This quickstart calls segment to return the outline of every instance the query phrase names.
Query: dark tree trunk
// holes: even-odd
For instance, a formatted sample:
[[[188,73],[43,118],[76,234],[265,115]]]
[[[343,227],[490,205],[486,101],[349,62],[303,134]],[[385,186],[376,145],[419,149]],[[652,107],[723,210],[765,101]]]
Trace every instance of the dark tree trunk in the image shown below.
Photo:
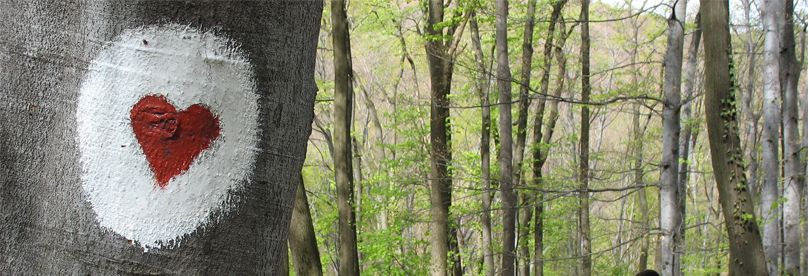
[[[522,63],[520,79],[521,83],[520,88],[518,112],[517,125],[517,132],[514,151],[513,184],[516,188],[524,184],[522,166],[524,158],[527,132],[528,109],[530,105],[529,97],[530,81],[532,68],[533,46],[534,21],[536,6],[536,0],[529,0],[526,15],[525,23],[523,32],[522,53]],[[532,206],[533,202],[533,195],[527,191],[520,193],[521,206],[518,210],[520,222],[518,229],[519,254],[517,259],[519,272],[518,275],[526,276],[530,276],[530,253],[528,236],[530,232],[530,222],[532,218],[533,210]]]
[[[458,252],[455,226],[450,224],[450,212],[452,184],[452,176],[448,166],[452,160],[450,141],[451,141],[451,131],[449,113],[449,96],[452,80],[455,51],[458,39],[454,34],[462,24],[446,27],[437,26],[444,21],[444,4],[442,0],[430,0],[425,11],[428,15],[426,34],[431,36],[425,43],[429,68],[431,97],[430,127],[431,160],[430,195],[431,231],[430,235],[431,251],[431,275],[448,275],[448,255],[453,257],[453,273],[457,273],[460,267],[460,260]]]
[[[296,193],[291,222],[290,224],[289,245],[292,257],[292,262],[294,266],[295,275],[322,275],[322,266],[309,205],[305,189],[304,181],[301,175]]]
[[[583,102],[580,118],[579,163],[578,173],[579,191],[578,196],[579,202],[578,215],[579,219],[578,240],[580,248],[580,255],[581,259],[579,265],[581,274],[587,276],[591,275],[591,244],[589,206],[589,150],[590,112],[587,104],[590,100],[591,85],[590,80],[590,47],[589,24],[589,0],[582,0],[580,17],[581,27],[581,43],[580,56],[582,65],[581,72],[582,89],[581,102]]]
[[[728,233],[730,258],[729,271],[731,275],[768,275],[763,249],[750,194],[747,188],[739,137],[736,104],[736,88],[730,73],[732,69],[728,1],[702,0],[700,8],[701,22],[706,36],[704,40],[705,56],[705,109],[712,164],[719,194],[720,205],[725,219],[725,226]]]
[[[252,275],[280,273],[298,174],[303,164],[311,126],[316,88],[313,78],[316,46],[322,6],[321,1],[235,2],[200,2],[134,1],[102,2],[2,1],[0,5],[0,38],[3,42],[0,49],[0,143],[0,237],[0,272],[13,275],[86,275],[123,274]],[[77,126],[78,100],[84,79],[98,63],[92,60],[101,52],[119,46],[112,40],[124,33],[144,34],[149,28],[160,28],[170,23],[229,39],[242,51],[245,59],[235,62],[230,57],[210,56],[211,63],[226,69],[248,61],[252,69],[257,105],[255,149],[237,148],[255,154],[254,164],[248,170],[238,183],[242,188],[228,191],[227,197],[230,207],[227,212],[211,212],[207,223],[159,248],[146,250],[123,235],[100,226],[96,212],[82,186],[85,172],[82,168]],[[182,59],[170,52],[153,51],[153,58]],[[144,40],[139,47],[180,47]],[[130,114],[118,114],[123,119],[109,123],[130,125]],[[125,75],[129,64],[105,69]],[[204,83],[206,79],[184,79],[191,85]],[[135,143],[122,146],[122,151],[142,147]],[[131,184],[128,179],[120,179],[121,185]],[[117,91],[101,92],[106,97]],[[152,85],[140,82],[136,88]],[[230,126],[221,121],[222,130]],[[174,80],[178,76],[164,75]]]
[[[540,95],[547,94],[552,60],[554,47],[555,49],[559,72],[555,90],[551,102],[550,112],[543,132],[542,126],[547,98],[543,96],[539,103],[539,107],[534,119],[533,126],[532,156],[533,160],[532,166],[534,187],[541,189],[544,187],[542,180],[542,170],[549,151],[547,147],[551,142],[558,115],[558,99],[562,92],[566,75],[565,67],[566,61],[563,51],[563,47],[567,37],[564,24],[559,32],[561,41],[554,45],[555,29],[566,1],[554,2],[543,52],[543,74],[540,81]],[[543,220],[544,192],[539,192],[533,197],[535,214],[534,233],[534,250],[533,263],[536,276],[544,275],[543,250]],[[521,223],[525,225],[531,221]]]
[[[353,98],[353,75],[351,57],[349,29],[346,10],[346,1],[336,0],[331,2],[332,35],[333,39],[335,80],[334,97],[334,116],[335,122],[333,134],[335,153],[334,159],[335,167],[335,183],[337,188],[338,222],[338,274],[343,275],[359,275],[360,272],[358,258],[355,210],[352,144],[351,134]]]
[[[497,69],[497,86],[499,97],[499,123],[500,145],[499,157],[500,171],[500,187],[503,215],[502,219],[503,223],[502,243],[503,253],[501,261],[501,275],[515,275],[515,253],[516,197],[514,192],[512,180],[512,125],[511,102],[511,75],[509,66],[507,36],[508,4],[506,0],[496,0],[496,29]]]

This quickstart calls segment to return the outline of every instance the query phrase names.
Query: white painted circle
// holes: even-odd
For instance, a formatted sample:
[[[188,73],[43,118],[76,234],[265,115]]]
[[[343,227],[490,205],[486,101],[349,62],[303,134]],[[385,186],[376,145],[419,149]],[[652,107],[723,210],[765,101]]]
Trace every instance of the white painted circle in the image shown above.
[[[226,211],[233,206],[227,196],[228,192],[242,187],[252,171],[258,150],[258,97],[251,65],[235,43],[227,38],[187,26],[168,24],[147,26],[124,31],[112,41],[106,43],[105,47],[92,62],[81,85],[77,108],[78,136],[82,169],[82,186],[100,225],[139,243],[144,247],[163,247],[207,223],[213,212]],[[155,177],[135,136],[130,120],[130,110],[145,95],[163,95],[179,112],[194,104],[203,104],[219,119],[220,133],[210,146],[198,155],[187,170],[171,179],[163,190],[155,185]]]

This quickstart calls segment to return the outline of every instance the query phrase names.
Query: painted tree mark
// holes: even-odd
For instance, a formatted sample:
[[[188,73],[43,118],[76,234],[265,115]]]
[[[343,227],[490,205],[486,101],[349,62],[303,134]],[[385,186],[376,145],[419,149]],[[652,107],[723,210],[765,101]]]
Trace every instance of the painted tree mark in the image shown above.
[[[164,96],[154,95],[147,95],[134,105],[130,113],[131,124],[135,135],[155,176],[156,181],[160,188],[165,188],[171,178],[186,171],[191,166],[192,162],[202,151],[207,149],[215,139],[219,137],[220,128],[218,119],[205,107],[199,104],[195,104],[183,111],[178,112],[173,105],[166,100]]]
[[[76,113],[78,141],[82,168],[82,189],[95,214],[99,225],[145,248],[175,247],[185,237],[210,224],[236,207],[239,201],[234,195],[247,185],[259,152],[259,100],[252,66],[237,42],[211,31],[203,31],[186,25],[162,24],[124,30],[111,41],[105,42],[89,66],[80,88]]]

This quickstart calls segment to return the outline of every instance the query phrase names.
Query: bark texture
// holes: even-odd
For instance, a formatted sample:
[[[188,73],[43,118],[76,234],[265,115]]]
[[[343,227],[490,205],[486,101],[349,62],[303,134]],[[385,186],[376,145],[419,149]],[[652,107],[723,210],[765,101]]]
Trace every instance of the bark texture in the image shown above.
[[[578,216],[578,241],[580,248],[580,271],[581,275],[591,275],[591,245],[589,207],[589,148],[590,114],[588,103],[590,99],[591,86],[590,81],[590,47],[589,24],[589,0],[582,0],[580,19],[581,25],[581,41],[580,56],[582,65],[581,70],[581,80],[582,88],[581,102],[585,103],[581,108],[580,122],[579,159],[579,170],[578,174],[579,190],[578,197],[579,201]]]
[[[451,133],[449,113],[449,96],[452,80],[455,50],[457,46],[457,39],[453,36],[459,25],[444,27],[438,25],[444,21],[444,2],[440,0],[430,0],[426,8],[428,20],[425,30],[427,36],[425,46],[429,66],[431,101],[430,121],[431,171],[430,177],[431,227],[430,235],[431,261],[431,275],[447,275],[448,255],[452,255],[454,264],[453,270],[456,274],[460,267],[457,251],[457,243],[455,226],[449,224],[450,213],[452,182],[452,177],[449,165],[452,159],[450,143],[451,139]]]
[[[334,108],[333,115],[335,119],[333,134],[335,153],[334,157],[335,175],[335,183],[337,188],[338,224],[338,274],[343,275],[359,275],[359,263],[358,259],[354,193],[354,177],[351,133],[353,100],[353,72],[351,62],[350,40],[346,9],[346,2],[341,0],[331,1],[332,38],[333,37],[335,81],[334,96]]]
[[[780,105],[780,69],[779,65],[781,33],[783,22],[784,5],[782,0],[765,0],[760,10],[763,16],[765,37],[764,42],[764,53],[763,58],[764,64],[762,80],[764,85],[763,109],[762,158],[762,168],[764,172],[764,177],[762,182],[760,210],[763,221],[763,231],[762,239],[769,275],[777,275],[780,252],[780,226],[781,208],[777,201],[779,196],[778,187],[780,172],[779,147],[781,122]]]
[[[512,146],[513,142],[512,135],[511,92],[511,75],[509,65],[507,35],[508,4],[506,0],[496,0],[496,18],[495,23],[496,29],[497,77],[497,87],[499,95],[499,125],[500,147],[499,155],[500,173],[500,187],[503,215],[502,219],[503,223],[502,241],[503,255],[501,261],[501,275],[512,275],[516,274],[515,265],[515,259],[516,255],[515,246],[516,235],[515,231],[516,221],[516,196],[514,192],[512,180]]]
[[[798,85],[801,70],[796,56],[793,20],[794,6],[793,0],[785,0],[785,11],[786,19],[782,34],[781,67],[782,82],[781,87],[783,95],[782,107],[783,133],[784,170],[783,197],[785,201],[783,208],[783,262],[784,272],[788,275],[800,275],[800,250],[807,250],[805,246],[801,246],[800,236],[801,212],[801,186],[806,185],[805,170],[801,163],[801,158],[806,156],[806,149],[801,150],[801,138],[799,134],[799,125],[798,100],[799,102]]]
[[[0,271],[13,275],[217,274],[237,274],[250,275],[279,273],[283,257],[298,174],[304,161],[307,140],[310,133],[316,87],[313,79],[316,47],[322,5],[321,1],[269,2],[169,2],[139,1],[91,2],[2,1],[0,7],[0,91],[0,175]],[[259,100],[260,131],[256,164],[242,190],[229,194],[239,204],[210,224],[182,238],[179,247],[146,251],[123,237],[100,227],[81,187],[75,115],[80,82],[94,56],[122,30],[166,22],[187,25],[203,30],[215,30],[240,43],[254,69]]]
[[[290,253],[292,257],[292,262],[294,267],[295,275],[322,275],[322,266],[315,233],[304,183],[303,178],[301,175],[295,197],[292,216],[290,224],[289,243]]]
[[[520,88],[518,111],[516,140],[514,149],[513,182],[515,187],[519,187],[524,184],[523,177],[523,163],[525,151],[527,131],[528,111],[530,105],[529,96],[529,92],[531,81],[533,50],[534,19],[536,8],[536,0],[529,0],[528,4],[523,32],[522,51],[522,61],[520,79],[521,83]],[[520,224],[518,228],[518,234],[519,252],[517,261],[518,265],[518,275],[529,276],[531,263],[530,260],[530,246],[528,237],[530,232],[530,224],[533,214],[533,194],[526,192],[521,192],[520,197],[521,206],[518,208]]]
[[[763,249],[750,194],[747,189],[739,137],[736,104],[736,88],[731,74],[732,70],[729,24],[728,1],[702,0],[700,6],[701,22],[706,36],[704,41],[705,51],[705,97],[704,102],[712,164],[715,179],[718,187],[720,204],[725,220],[725,226],[728,233],[730,258],[729,271],[731,275],[768,275],[763,253]]]
[[[668,37],[667,48],[664,60],[664,79],[663,90],[664,96],[663,119],[663,143],[660,182],[660,225],[662,233],[661,242],[661,255],[662,263],[659,264],[663,276],[680,275],[680,257],[682,249],[677,247],[681,242],[681,229],[683,225],[684,214],[680,213],[680,204],[685,202],[679,199],[685,196],[685,191],[678,186],[680,119],[681,97],[681,81],[685,16],[686,0],[673,0],[673,7],[668,22]]]

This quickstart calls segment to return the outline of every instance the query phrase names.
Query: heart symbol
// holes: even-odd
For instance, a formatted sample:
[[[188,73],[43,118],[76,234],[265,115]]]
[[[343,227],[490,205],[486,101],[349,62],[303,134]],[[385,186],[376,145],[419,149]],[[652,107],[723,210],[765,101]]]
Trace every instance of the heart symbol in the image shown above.
[[[147,95],[140,99],[132,108],[130,112],[131,125],[137,140],[143,150],[150,167],[160,188],[165,188],[170,179],[188,170],[193,161],[201,152],[210,147],[213,141],[219,137],[220,131],[219,120],[204,106],[200,104],[191,105],[185,110],[178,112],[172,104],[168,102],[164,96],[154,95]]]

